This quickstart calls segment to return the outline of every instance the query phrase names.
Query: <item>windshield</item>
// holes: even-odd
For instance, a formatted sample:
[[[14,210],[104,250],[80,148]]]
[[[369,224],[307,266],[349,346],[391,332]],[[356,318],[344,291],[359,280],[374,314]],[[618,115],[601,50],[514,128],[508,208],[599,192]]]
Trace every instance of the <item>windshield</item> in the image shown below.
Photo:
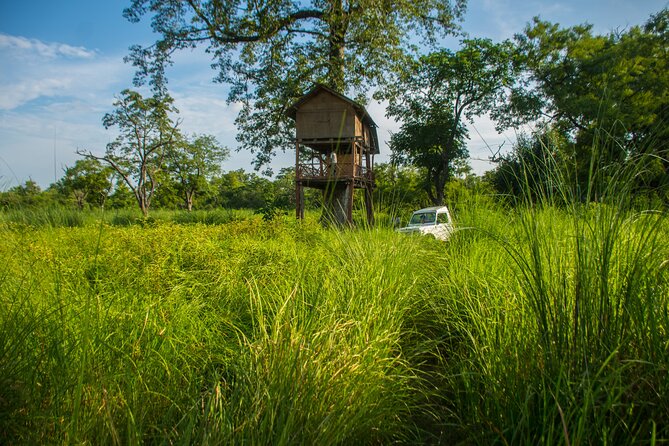
[[[415,225],[434,224],[436,217],[436,212],[424,212],[422,213],[417,213],[413,214],[409,223],[411,225]]]

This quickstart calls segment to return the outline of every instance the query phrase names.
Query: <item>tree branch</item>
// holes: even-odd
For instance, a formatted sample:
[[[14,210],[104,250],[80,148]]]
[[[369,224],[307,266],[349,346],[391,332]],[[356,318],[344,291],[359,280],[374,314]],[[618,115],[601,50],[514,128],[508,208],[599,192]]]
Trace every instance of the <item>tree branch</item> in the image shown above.
[[[276,24],[270,28],[259,33],[246,35],[237,33],[236,30],[227,29],[211,21],[207,15],[197,4],[195,0],[186,0],[199,19],[203,21],[207,27],[210,38],[222,44],[239,43],[249,43],[264,40],[274,36],[282,30],[290,31],[290,25],[302,20],[315,19],[322,20],[324,16],[324,11],[315,9],[305,9],[296,11],[285,16],[277,20]],[[208,39],[201,37],[176,37],[176,41],[199,41]],[[310,34],[321,35],[315,31],[302,30],[301,32]],[[190,29],[189,34],[194,33],[196,34],[205,30]]]

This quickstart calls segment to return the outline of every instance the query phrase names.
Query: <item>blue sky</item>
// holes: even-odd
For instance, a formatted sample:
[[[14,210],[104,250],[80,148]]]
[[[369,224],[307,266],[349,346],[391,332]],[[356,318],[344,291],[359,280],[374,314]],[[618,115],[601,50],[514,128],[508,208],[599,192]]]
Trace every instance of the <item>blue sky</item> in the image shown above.
[[[63,166],[75,164],[77,147],[103,153],[106,144],[116,136],[112,130],[106,131],[101,124],[102,115],[111,110],[115,95],[132,84],[133,69],[122,62],[129,46],[136,43],[149,44],[155,40],[148,23],[131,24],[122,17],[122,11],[131,0],[0,1],[0,191],[32,179],[44,187],[62,175]],[[667,0],[470,0],[463,27],[470,35],[501,40],[521,31],[534,15],[567,26],[588,22],[600,33],[645,22],[649,16],[668,5]],[[204,52],[189,52],[177,55],[175,67],[169,71],[170,90],[180,111],[183,131],[213,134],[224,144],[232,148],[236,146],[234,120],[238,109],[226,104],[226,87],[211,81],[215,74]],[[515,134],[512,130],[498,136],[489,120],[481,117],[470,128],[469,148],[475,170],[480,173],[490,166],[483,161],[490,153],[487,146],[511,146]],[[379,134],[382,140],[389,140],[389,132],[398,128],[398,123],[384,118],[384,104],[370,103],[368,110],[380,127]],[[223,164],[224,170],[243,168],[251,170],[252,154],[233,151],[230,159]],[[275,171],[294,162],[294,155],[287,153],[278,155],[273,164]],[[382,143],[380,161],[386,160],[389,153],[387,146]],[[449,38],[443,46],[453,46],[458,42]]]

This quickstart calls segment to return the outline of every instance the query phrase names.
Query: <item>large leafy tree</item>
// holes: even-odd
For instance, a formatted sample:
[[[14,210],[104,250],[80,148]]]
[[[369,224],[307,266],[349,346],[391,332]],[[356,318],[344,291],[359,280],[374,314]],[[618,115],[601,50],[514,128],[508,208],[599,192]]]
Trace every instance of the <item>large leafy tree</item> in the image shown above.
[[[428,44],[438,37],[454,30],[454,21],[464,13],[465,0],[305,0],[134,0],[123,13],[130,21],[137,22],[145,15],[152,14],[152,27],[161,38],[150,47],[132,46],[129,60],[138,68],[136,81],[141,82],[148,77],[156,86],[165,85],[165,67],[172,63],[171,56],[177,51],[202,45],[213,56],[218,74],[215,80],[231,85],[229,100],[243,104],[237,122],[241,146],[256,153],[256,167],[268,164],[276,148],[291,148],[292,123],[285,118],[285,109],[316,82],[323,83],[343,93],[365,93],[369,87],[383,82],[388,74],[402,59],[417,36],[422,36]]]
[[[543,117],[557,130],[568,136],[571,143],[563,146],[571,151],[563,157],[573,164],[581,183],[590,181],[595,166],[599,172],[602,167],[624,164],[630,160],[649,154],[655,157],[659,168],[664,158],[664,170],[668,168],[667,155],[669,129],[669,9],[665,9],[653,16],[644,26],[637,26],[603,35],[593,34],[591,25],[582,25],[566,28],[536,18],[516,40],[524,59],[526,83],[524,93],[518,96],[520,106],[513,109],[518,115],[532,111],[536,117]]]
[[[142,213],[147,217],[154,194],[163,174],[165,152],[179,137],[178,127],[179,121],[175,121],[171,116],[178,111],[173,105],[172,98],[159,92],[148,98],[144,98],[139,92],[125,89],[114,103],[116,109],[102,118],[105,128],[117,127],[119,132],[115,140],[107,145],[105,154],[101,156],[94,154],[90,151],[78,150],[78,154],[87,158],[102,161],[111,167],[117,173],[132,192]]]
[[[496,44],[487,39],[469,39],[463,41],[460,49],[456,52],[446,49],[421,57],[410,69],[403,73],[385,95],[390,99],[387,115],[399,118],[403,123],[399,131],[390,138],[394,161],[424,169],[425,174],[424,183],[426,192],[434,205],[442,205],[444,197],[444,187],[454,174],[456,167],[468,154],[465,143],[468,135],[465,125],[466,121],[488,113],[498,116],[501,108],[508,103],[516,77],[513,46],[508,42]]]
[[[192,210],[194,200],[196,195],[208,188],[208,181],[221,172],[221,164],[229,155],[229,150],[221,145],[213,135],[194,135],[190,137],[185,137],[170,146],[167,151],[167,167],[175,183],[179,195],[183,200],[184,206],[188,211]]]
[[[469,156],[464,141],[467,132],[462,122],[454,126],[453,113],[449,108],[436,108],[432,107],[408,116],[398,132],[392,135],[390,143],[393,162],[404,165],[409,165],[422,168],[423,176],[422,185],[433,205],[443,205],[445,185],[452,176],[455,161]]]

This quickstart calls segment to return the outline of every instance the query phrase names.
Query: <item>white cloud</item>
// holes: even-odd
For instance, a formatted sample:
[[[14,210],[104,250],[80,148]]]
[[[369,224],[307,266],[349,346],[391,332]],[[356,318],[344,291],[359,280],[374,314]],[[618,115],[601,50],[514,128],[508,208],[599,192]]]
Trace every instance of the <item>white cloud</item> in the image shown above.
[[[12,185],[0,184],[8,188],[31,177],[44,187],[54,179],[54,166],[57,175],[61,176],[63,165],[72,165],[77,158],[75,151],[79,147],[101,152],[113,135],[102,127],[101,120],[103,114],[111,109],[114,94],[129,85],[132,75],[132,68],[122,63],[122,55],[104,56],[85,48],[58,43],[47,43],[37,40],[0,34],[0,59],[5,63],[0,73],[0,156],[5,161],[0,168],[0,177],[7,181],[10,177]],[[54,147],[57,159],[54,164]]]
[[[2,113],[0,121],[0,155],[7,164],[0,166],[0,176],[7,180],[11,179],[11,184],[0,184],[0,188],[16,186],[31,178],[44,187],[54,181],[54,174],[60,178],[64,166],[71,166],[78,158],[75,152],[77,148],[90,149],[98,153],[103,152],[106,144],[113,136],[111,132],[105,131],[101,124],[101,114],[91,112],[91,107],[87,104],[75,101],[70,103],[44,107],[29,114],[14,111]]]
[[[0,110],[13,110],[34,100],[42,98],[69,97],[84,97],[92,92],[98,93],[123,80],[130,79],[132,69],[122,63],[121,57],[101,57],[95,52],[82,47],[75,47],[60,43],[45,43],[38,40],[0,34],[0,57],[5,63],[5,69],[0,72]]]
[[[184,124],[183,127],[190,133],[221,133],[230,134],[236,132],[234,121],[239,111],[239,107],[235,104],[228,105],[224,98],[217,97],[212,97],[204,92],[190,92],[179,92],[174,95],[176,105],[180,111],[179,117],[183,119]],[[212,85],[210,89],[215,89],[216,85]]]
[[[13,36],[0,33],[0,50],[8,50],[22,53],[29,52],[43,57],[52,59],[60,57],[64,57],[82,59],[90,59],[96,57],[96,52],[82,47],[78,47],[60,43],[50,42],[52,43],[43,42],[37,39],[31,39],[19,36]]]

